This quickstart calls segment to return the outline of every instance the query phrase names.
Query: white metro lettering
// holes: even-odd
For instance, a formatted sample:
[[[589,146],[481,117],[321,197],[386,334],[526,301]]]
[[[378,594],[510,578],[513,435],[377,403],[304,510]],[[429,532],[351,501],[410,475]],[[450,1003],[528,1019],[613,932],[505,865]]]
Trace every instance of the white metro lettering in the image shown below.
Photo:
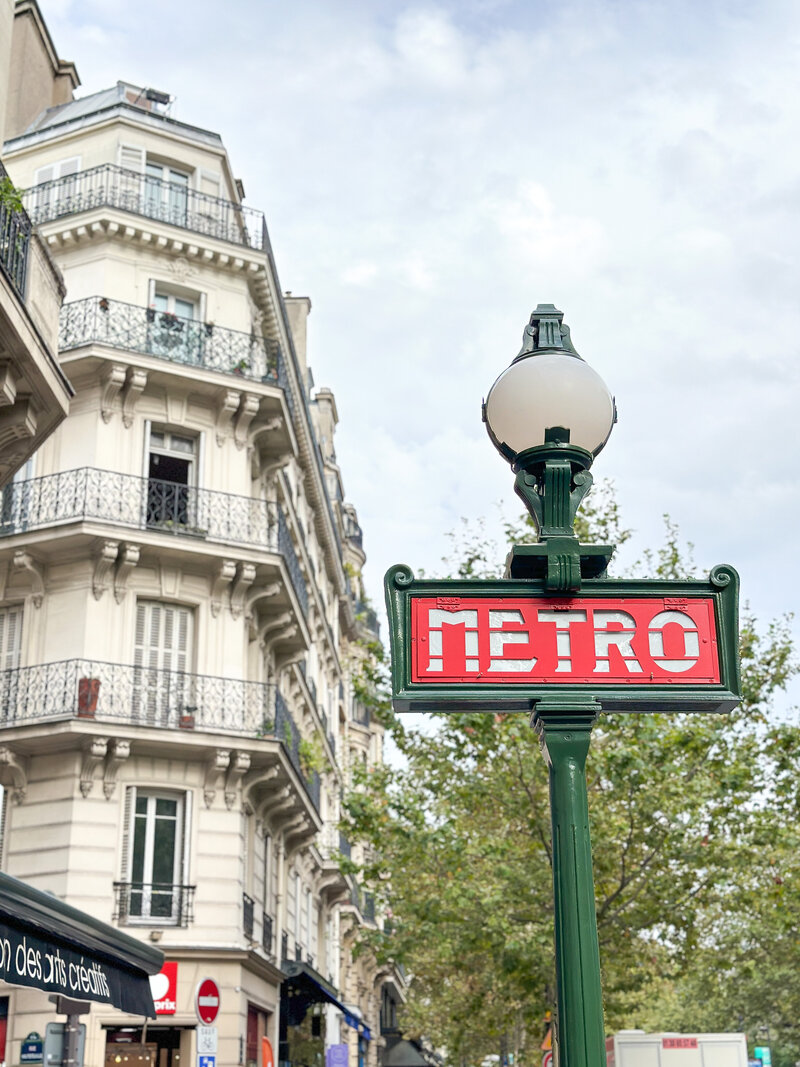
[[[595,671],[599,673],[609,673],[611,668],[609,651],[612,645],[616,647],[629,673],[642,673],[642,667],[633,651],[631,642],[636,633],[636,620],[628,613],[621,610],[594,610],[594,624]],[[622,629],[614,630],[607,629],[611,624],[618,624]]]
[[[428,671],[443,671],[443,639],[442,626],[447,625],[464,625],[465,629],[464,639],[465,669],[471,671],[479,671],[478,648],[478,610],[470,609],[451,612],[432,608],[429,612],[428,622],[429,632],[429,658]]]
[[[587,622],[587,614],[586,610],[538,610],[538,618],[539,622],[556,622],[556,641],[557,663],[556,671],[560,673],[572,671],[571,651],[571,638],[569,629],[571,622]]]
[[[537,662],[536,658],[517,659],[505,657],[506,645],[530,643],[530,635],[528,630],[503,630],[504,623],[523,623],[524,619],[521,610],[489,610],[489,642],[490,660],[489,671],[525,672],[531,670]]]
[[[648,636],[650,653],[655,663],[665,670],[676,672],[686,672],[698,661],[700,655],[699,636],[697,626],[693,619],[684,612],[669,610],[660,612],[653,617],[649,626]],[[663,629],[670,623],[677,624],[683,630],[684,657],[680,659],[667,658],[665,654]]]

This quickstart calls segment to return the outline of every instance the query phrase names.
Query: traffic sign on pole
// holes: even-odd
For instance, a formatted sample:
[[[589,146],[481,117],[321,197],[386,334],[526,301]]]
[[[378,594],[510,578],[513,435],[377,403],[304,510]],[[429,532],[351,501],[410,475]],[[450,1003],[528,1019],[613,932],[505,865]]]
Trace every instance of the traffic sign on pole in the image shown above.
[[[204,978],[197,987],[195,1002],[197,1016],[201,1023],[208,1025],[212,1025],[218,1016],[220,1005],[220,993],[218,985],[213,979]],[[207,1067],[214,1067],[213,1063]]]

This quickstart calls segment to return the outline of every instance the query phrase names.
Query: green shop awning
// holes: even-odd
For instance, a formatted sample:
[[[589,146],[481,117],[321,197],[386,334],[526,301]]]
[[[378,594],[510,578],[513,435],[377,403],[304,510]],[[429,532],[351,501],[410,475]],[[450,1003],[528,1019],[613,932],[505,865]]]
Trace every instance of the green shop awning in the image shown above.
[[[156,1018],[148,976],[160,972],[164,957],[161,951],[129,936],[112,927],[13,877],[0,873],[0,978],[11,984],[27,986],[77,999],[110,1004],[126,1013]]]

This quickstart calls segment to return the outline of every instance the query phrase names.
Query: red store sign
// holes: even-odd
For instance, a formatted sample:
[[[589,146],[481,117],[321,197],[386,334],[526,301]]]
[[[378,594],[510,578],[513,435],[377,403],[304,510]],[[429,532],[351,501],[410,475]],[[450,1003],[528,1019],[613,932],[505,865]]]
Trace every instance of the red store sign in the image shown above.
[[[150,976],[150,983],[155,1009],[157,1015],[175,1014],[177,1006],[177,983],[178,961],[165,961],[161,971],[156,975]]]
[[[588,683],[592,685],[666,683],[712,684],[721,682],[713,597],[631,597],[583,596],[550,598],[428,597],[412,596],[410,605],[411,681],[418,683],[534,683],[541,684]]]

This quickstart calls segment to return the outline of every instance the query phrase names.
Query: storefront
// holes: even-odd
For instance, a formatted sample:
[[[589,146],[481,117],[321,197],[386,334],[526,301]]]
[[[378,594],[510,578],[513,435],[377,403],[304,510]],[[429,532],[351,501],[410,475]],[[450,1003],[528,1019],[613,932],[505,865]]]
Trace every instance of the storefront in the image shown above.
[[[42,892],[11,876],[0,873],[0,978],[12,985],[25,986],[77,1000],[111,1005],[126,1013],[147,1018],[156,1018],[148,976],[158,973],[163,963],[163,953],[64,903],[52,895]]]

